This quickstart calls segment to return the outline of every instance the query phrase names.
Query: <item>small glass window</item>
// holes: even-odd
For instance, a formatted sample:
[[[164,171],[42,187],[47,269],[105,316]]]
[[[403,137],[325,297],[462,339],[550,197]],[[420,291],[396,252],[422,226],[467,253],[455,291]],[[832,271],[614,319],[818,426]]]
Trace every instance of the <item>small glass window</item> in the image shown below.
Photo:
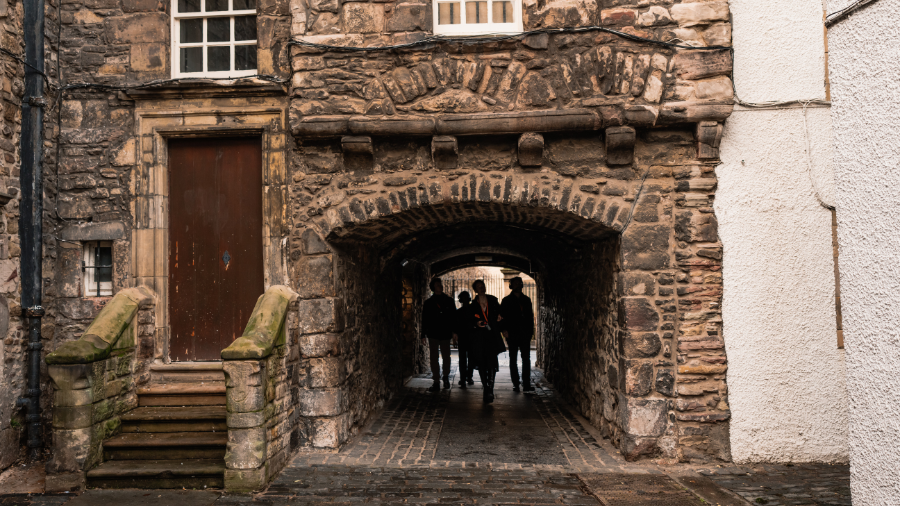
[[[84,293],[86,297],[112,296],[113,266],[112,243],[107,241],[85,242],[84,249],[83,265],[85,289]]]
[[[257,60],[257,31],[256,0],[173,0],[173,61],[173,77],[196,77],[229,78],[256,74]]]
[[[484,35],[491,34],[518,33],[522,31],[522,25],[521,2],[508,0],[434,0],[436,4],[434,10],[435,34]]]

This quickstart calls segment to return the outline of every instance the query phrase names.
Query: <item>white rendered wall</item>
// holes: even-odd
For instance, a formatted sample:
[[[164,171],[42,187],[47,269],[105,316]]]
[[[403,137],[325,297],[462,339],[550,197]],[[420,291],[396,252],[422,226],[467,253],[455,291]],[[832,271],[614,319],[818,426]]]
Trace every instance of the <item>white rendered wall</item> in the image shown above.
[[[837,348],[831,214],[819,201],[834,204],[830,109],[821,107],[758,110],[737,106],[723,133],[715,208],[724,249],[723,333],[727,352],[732,454],[736,462],[847,462],[848,403],[845,385],[844,352]],[[820,0],[731,0],[737,95],[746,103],[825,98],[823,12]]]
[[[900,505],[900,128],[900,30],[900,0],[879,0],[833,26],[830,31],[831,72],[835,129],[835,158],[843,312],[848,372],[848,389],[851,401],[850,424],[851,487],[854,506]]]

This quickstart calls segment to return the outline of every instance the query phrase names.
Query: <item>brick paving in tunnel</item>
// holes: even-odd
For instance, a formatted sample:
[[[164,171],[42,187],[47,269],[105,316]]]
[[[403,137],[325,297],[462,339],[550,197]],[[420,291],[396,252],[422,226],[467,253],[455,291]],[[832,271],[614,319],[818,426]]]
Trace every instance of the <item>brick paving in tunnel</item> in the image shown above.
[[[504,353],[501,357],[501,371],[497,374],[494,403],[485,405],[482,401],[482,389],[476,373],[475,385],[463,390],[456,384],[455,367],[451,389],[433,393],[426,391],[431,385],[430,375],[412,378],[406,385],[362,433],[337,453],[305,453],[295,458],[292,466],[323,464],[432,467],[466,467],[473,466],[496,469],[529,469],[573,472],[622,471],[625,461],[614,457],[615,449],[589,429],[566,406],[555,391],[545,382],[539,370],[533,369],[532,376],[536,389],[534,395],[514,391],[507,367],[508,359]]]

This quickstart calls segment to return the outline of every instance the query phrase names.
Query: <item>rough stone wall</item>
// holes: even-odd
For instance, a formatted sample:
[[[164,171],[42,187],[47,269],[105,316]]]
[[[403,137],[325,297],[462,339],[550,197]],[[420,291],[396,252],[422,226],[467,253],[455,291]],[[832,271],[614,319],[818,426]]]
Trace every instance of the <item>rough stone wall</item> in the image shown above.
[[[26,338],[21,329],[19,266],[20,250],[18,236],[18,202],[14,199],[0,210],[0,276],[4,281],[0,288],[0,375],[4,380],[4,388],[0,390],[0,471],[4,470],[19,458],[24,418],[15,406],[16,399],[20,397],[25,386],[25,352]],[[17,193],[20,185],[18,176],[21,115],[21,100],[24,90],[24,66],[8,55],[0,54],[0,104],[3,110],[0,119],[0,191],[7,193]],[[19,55],[24,54],[24,46],[21,39],[23,10],[20,2],[0,1],[0,46]]]
[[[900,341],[897,337],[900,320],[896,267],[900,258],[900,202],[894,189],[900,182],[900,133],[895,126],[900,110],[895,77],[900,69],[900,35],[891,27],[900,9],[899,0],[880,0],[858,10],[829,29],[830,61],[833,107],[836,187],[841,295],[843,307],[849,413],[849,445],[851,468],[851,489],[854,504],[877,505],[896,503],[900,493],[900,470],[895,443],[900,437],[900,392],[897,373],[900,369]],[[829,1],[830,13],[847,6],[851,2]]]
[[[616,439],[621,436],[617,414],[620,389],[619,375],[621,354],[619,346],[617,303],[619,294],[616,290],[618,273],[621,268],[615,237],[590,245],[578,254],[563,255],[546,264],[547,269],[541,272],[537,281],[541,290],[539,363],[549,380],[560,387],[559,391],[596,427],[606,436]],[[644,354],[652,354],[660,341],[651,337],[642,341]]]

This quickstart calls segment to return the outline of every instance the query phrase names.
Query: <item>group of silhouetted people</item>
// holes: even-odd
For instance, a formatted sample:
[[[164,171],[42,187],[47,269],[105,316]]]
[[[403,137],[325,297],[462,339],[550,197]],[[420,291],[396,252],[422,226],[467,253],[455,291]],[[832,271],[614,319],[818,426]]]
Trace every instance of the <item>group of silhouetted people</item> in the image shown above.
[[[511,293],[500,302],[496,297],[486,294],[486,286],[483,280],[476,280],[471,286],[476,295],[473,301],[467,291],[460,292],[458,299],[462,306],[457,309],[454,300],[444,292],[441,278],[432,279],[430,285],[433,295],[425,301],[423,308],[423,339],[429,339],[430,361],[434,382],[429,391],[438,392],[443,381],[443,389],[450,389],[451,340],[458,344],[460,388],[464,389],[473,384],[474,370],[478,370],[483,389],[483,400],[487,403],[492,403],[495,378],[499,368],[498,355],[506,351],[508,345],[510,353],[510,371],[514,391],[520,391],[520,379],[517,364],[517,354],[521,354],[523,365],[521,384],[525,392],[535,391],[530,381],[530,343],[534,333],[534,314],[530,298],[522,292],[524,285],[522,277],[513,277],[509,283]],[[443,363],[443,371],[439,363],[439,353]]]

